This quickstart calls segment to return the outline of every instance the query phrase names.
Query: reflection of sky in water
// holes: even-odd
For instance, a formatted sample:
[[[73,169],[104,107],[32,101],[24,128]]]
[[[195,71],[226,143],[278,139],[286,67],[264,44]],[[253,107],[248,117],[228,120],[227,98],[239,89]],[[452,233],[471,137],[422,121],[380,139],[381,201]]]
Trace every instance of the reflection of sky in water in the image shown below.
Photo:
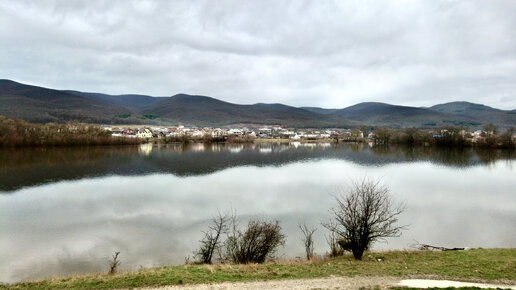
[[[121,251],[122,269],[184,263],[184,259],[195,249],[208,220],[218,212],[233,208],[243,220],[251,216],[279,219],[287,234],[287,245],[279,254],[286,257],[302,256],[303,252],[297,222],[302,221],[320,228],[316,233],[316,253],[323,254],[327,248],[321,223],[329,217],[328,210],[333,204],[332,194],[338,188],[344,188],[352,178],[365,176],[382,179],[391,187],[394,197],[406,203],[407,211],[401,216],[401,223],[411,225],[401,238],[388,239],[388,243],[377,243],[375,249],[406,248],[415,240],[426,243],[444,246],[497,247],[516,247],[516,180],[511,161],[499,161],[488,166],[479,166],[459,169],[435,165],[429,162],[419,162],[387,165],[380,167],[367,167],[343,160],[315,160],[292,163],[278,167],[262,167],[248,166],[236,167],[201,176],[180,177],[170,174],[154,174],[142,176],[116,176],[55,183],[36,187],[25,188],[0,197],[0,281],[10,281],[76,273],[106,271],[108,257],[116,250]]]

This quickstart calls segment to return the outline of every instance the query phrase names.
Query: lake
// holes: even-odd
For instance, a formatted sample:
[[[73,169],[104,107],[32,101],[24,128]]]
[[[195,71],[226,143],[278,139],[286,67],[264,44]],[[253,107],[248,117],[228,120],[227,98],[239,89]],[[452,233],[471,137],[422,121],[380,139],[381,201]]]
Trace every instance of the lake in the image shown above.
[[[303,222],[318,229],[315,233],[315,253],[324,254],[328,249],[325,237],[328,233],[320,224],[330,218],[329,209],[335,205],[334,195],[345,192],[352,180],[365,177],[379,179],[391,188],[392,198],[405,204],[407,209],[400,217],[400,224],[409,226],[400,237],[374,244],[373,249],[406,249],[418,242],[447,247],[516,247],[516,153],[498,150],[450,149],[391,147],[371,147],[366,144],[347,144],[259,143],[255,144],[229,144],[151,145],[115,147],[0,149],[0,281],[7,282],[107,271],[109,258],[116,251],[120,251],[121,271],[158,266],[183,264],[197,247],[210,218],[221,212],[236,211],[242,226],[250,218],[278,219],[287,236],[286,245],[276,254],[280,258],[296,258],[304,255],[298,223]]]

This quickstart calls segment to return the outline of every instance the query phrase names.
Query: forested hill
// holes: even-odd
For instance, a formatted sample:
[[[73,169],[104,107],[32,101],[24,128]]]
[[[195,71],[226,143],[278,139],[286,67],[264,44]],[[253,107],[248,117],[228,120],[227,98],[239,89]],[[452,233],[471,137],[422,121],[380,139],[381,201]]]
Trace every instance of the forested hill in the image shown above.
[[[145,124],[213,126],[276,124],[292,127],[355,127],[367,125],[372,126],[407,127],[428,127],[450,125],[458,125],[477,127],[489,122],[502,127],[516,126],[516,112],[501,110],[477,104],[462,102],[455,102],[437,105],[429,108],[420,108],[372,102],[362,103],[342,109],[328,109],[313,107],[295,107],[282,104],[259,104],[245,105],[230,103],[206,96],[179,94],[168,97],[156,97],[134,94],[114,95],[66,90],[58,90],[24,84],[8,80],[0,80],[0,114],[10,118],[20,118],[35,122],[62,122],[73,121],[110,124]]]

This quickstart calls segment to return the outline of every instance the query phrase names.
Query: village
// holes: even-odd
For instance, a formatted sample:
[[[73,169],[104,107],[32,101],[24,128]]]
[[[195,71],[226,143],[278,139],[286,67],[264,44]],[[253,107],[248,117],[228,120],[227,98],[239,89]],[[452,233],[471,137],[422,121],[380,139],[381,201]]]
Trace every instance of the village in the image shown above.
[[[189,137],[195,139],[212,138],[242,137],[272,139],[291,139],[296,140],[305,139],[309,140],[328,139],[334,136],[344,134],[347,132],[351,133],[351,129],[344,130],[340,129],[310,130],[285,129],[280,126],[268,126],[257,128],[250,128],[246,127],[236,128],[213,128],[207,127],[201,128],[180,126],[174,127],[154,127],[132,128],[116,127],[115,129],[104,125],[104,129],[112,132],[112,137],[142,138],[146,139],[172,137],[172,138],[185,137]],[[358,138],[363,138],[363,134],[361,134]]]
[[[378,131],[367,128],[356,129],[350,128],[303,129],[289,128],[284,128],[278,125],[274,125],[252,128],[247,127],[221,128],[204,127],[204,128],[180,126],[172,127],[158,126],[160,127],[113,127],[105,125],[101,127],[110,132],[113,137],[139,138],[148,140],[153,139],[171,138],[175,139],[184,138],[188,138],[192,140],[215,139],[224,140],[231,139],[245,139],[250,141],[255,139],[270,140],[315,141],[333,140],[352,141],[374,141],[380,137]],[[443,138],[448,134],[456,134],[473,143],[482,140],[486,137],[494,134],[494,132],[489,130],[468,130],[460,128],[440,128],[438,129],[418,130],[435,139]],[[406,131],[386,129],[391,130],[390,134],[399,133],[403,134]],[[516,135],[513,131],[511,139],[516,140]]]

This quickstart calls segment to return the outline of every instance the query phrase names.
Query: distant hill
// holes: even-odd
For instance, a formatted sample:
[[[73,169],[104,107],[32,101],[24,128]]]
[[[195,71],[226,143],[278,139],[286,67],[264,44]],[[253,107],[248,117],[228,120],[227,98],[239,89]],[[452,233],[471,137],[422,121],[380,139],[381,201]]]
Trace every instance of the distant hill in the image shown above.
[[[8,80],[0,80],[0,114],[10,118],[21,118],[36,122],[56,122],[75,121],[96,123],[119,124],[181,124],[203,126],[221,126],[235,124],[277,124],[296,127],[344,127],[359,126],[358,122],[349,120],[336,116],[326,116],[298,108],[279,104],[267,104],[241,105],[224,102],[210,97],[179,94],[169,97],[154,97],[143,95],[113,95],[66,90],[62,91],[27,85]]]
[[[365,125],[399,127],[429,127],[449,125],[458,125],[476,127],[486,123],[493,123],[502,127],[516,126],[516,110],[505,111],[478,104],[463,102],[455,102],[437,105],[429,108],[420,108],[373,102],[362,103],[342,109],[328,109],[313,107],[303,107],[299,108],[281,104],[263,104],[243,105],[230,103],[206,96],[179,94],[169,97],[156,97],[132,94],[116,95],[68,90],[57,90],[23,84],[8,80],[0,80],[0,114],[10,118],[20,118],[35,122],[60,122],[73,121],[112,124],[145,124],[213,126],[277,124],[290,127],[355,127]]]
[[[359,125],[359,123],[335,116],[330,116],[318,114],[302,109],[290,106],[279,104],[266,104],[242,105],[234,104],[218,100],[210,97],[183,94],[179,94],[168,98],[164,98],[141,111],[145,114],[153,114],[174,122],[178,122],[202,125],[211,125],[215,124],[219,125],[242,124],[281,124],[286,126],[301,127],[346,127]]]
[[[400,127],[427,127],[451,125],[472,126],[478,126],[480,123],[469,118],[447,113],[437,112],[429,109],[395,105],[375,102],[365,102],[342,109],[336,110],[333,114],[345,118],[358,121],[367,124],[379,126]]]
[[[299,107],[302,109],[312,112],[320,114],[331,114],[338,110],[339,109],[330,109],[315,107]]]
[[[79,96],[96,101],[106,102],[114,105],[122,107],[134,112],[139,111],[147,106],[159,101],[162,98],[143,95],[132,94],[120,95],[112,95],[97,93],[90,93],[75,91],[64,91]]]
[[[117,116],[131,113],[127,109],[98,100],[93,100],[72,94],[68,92],[27,85],[8,80],[0,80],[0,115],[12,118],[20,118],[36,122],[55,122],[72,121],[102,123],[109,123],[117,121]]]
[[[486,123],[491,123],[500,125],[505,126],[516,126],[516,116],[515,114],[516,110],[510,111],[506,111],[479,104],[472,103],[468,102],[461,101],[459,102],[453,102],[435,105],[428,109],[438,112],[442,112],[451,114],[462,117],[468,118],[479,122]]]

